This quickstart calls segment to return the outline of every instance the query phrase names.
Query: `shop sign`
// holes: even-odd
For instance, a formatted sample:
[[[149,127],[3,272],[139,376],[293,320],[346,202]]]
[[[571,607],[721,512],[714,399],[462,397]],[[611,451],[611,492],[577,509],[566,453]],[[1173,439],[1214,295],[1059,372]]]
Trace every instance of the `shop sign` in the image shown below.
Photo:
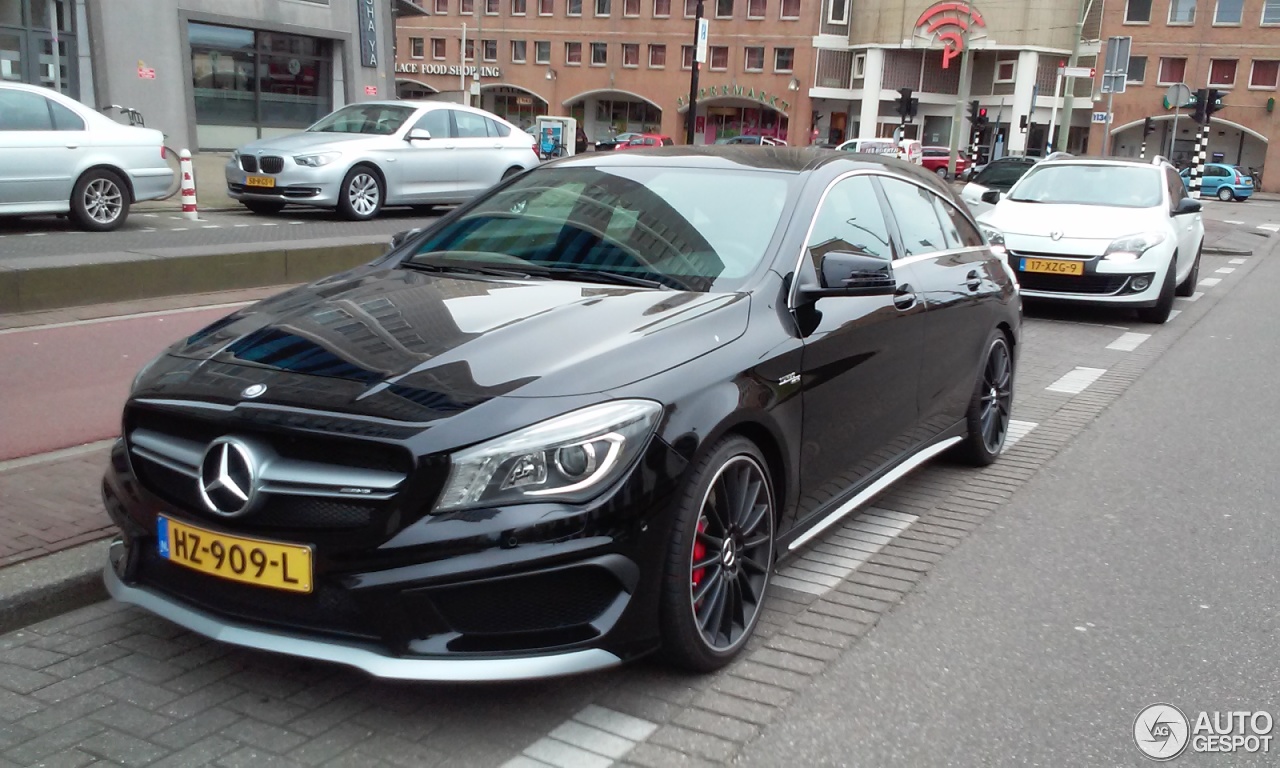
[[[438,64],[397,63],[395,69],[396,73],[450,76],[460,76],[465,74],[467,77],[496,78],[501,78],[501,69],[497,67],[483,67],[454,65]]]
[[[378,10],[380,6],[377,0],[358,0],[357,8],[362,67],[375,68],[379,66],[377,41],[378,35],[377,24]]]
[[[698,89],[698,101],[723,97],[734,97],[760,102],[776,110],[784,112],[789,111],[790,103],[778,96],[769,94],[762,89],[758,90],[739,85],[715,85]],[[683,108],[687,103],[687,99],[680,95],[677,99],[677,108]]]
[[[933,4],[920,15],[915,26],[915,36],[923,40],[926,47],[938,42],[943,43],[942,66],[946,70],[953,59],[959,56],[968,43],[971,47],[975,39],[985,36],[985,20],[979,11],[970,3],[945,0]]]

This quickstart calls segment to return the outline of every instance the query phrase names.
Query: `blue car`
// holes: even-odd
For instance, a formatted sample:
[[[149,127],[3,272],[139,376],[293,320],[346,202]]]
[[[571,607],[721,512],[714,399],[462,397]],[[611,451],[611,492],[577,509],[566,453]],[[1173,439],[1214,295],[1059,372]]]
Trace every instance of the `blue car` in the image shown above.
[[[1252,176],[1244,169],[1230,165],[1218,163],[1209,163],[1204,165],[1201,187],[1202,196],[1216,196],[1223,201],[1242,201],[1251,196],[1254,190]],[[1179,173],[1190,190],[1190,168],[1185,168]]]

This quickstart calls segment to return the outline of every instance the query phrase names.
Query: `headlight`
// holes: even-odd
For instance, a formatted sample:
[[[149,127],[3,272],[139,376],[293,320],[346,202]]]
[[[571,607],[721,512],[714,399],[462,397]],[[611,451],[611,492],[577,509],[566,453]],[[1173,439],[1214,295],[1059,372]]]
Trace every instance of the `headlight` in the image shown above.
[[[1007,251],[1005,243],[1005,237],[1002,231],[989,225],[979,222],[979,227],[984,237],[990,245],[993,252],[1000,256],[1006,255]]]
[[[230,157],[230,162],[233,164],[239,165],[241,155],[238,150],[233,150]]]
[[[1113,262],[1124,263],[1138,260],[1149,249],[1163,242],[1166,237],[1161,233],[1152,232],[1127,236],[1117,239],[1110,244],[1104,254],[1103,258]]]
[[[437,513],[472,507],[538,501],[584,501],[592,497],[627,470],[656,428],[663,406],[649,400],[619,400],[584,408],[534,425],[455,453],[451,458],[451,472],[433,512]]]
[[[340,157],[341,152],[327,152],[309,155],[296,156],[293,158],[296,164],[307,167],[320,167],[328,164]]]

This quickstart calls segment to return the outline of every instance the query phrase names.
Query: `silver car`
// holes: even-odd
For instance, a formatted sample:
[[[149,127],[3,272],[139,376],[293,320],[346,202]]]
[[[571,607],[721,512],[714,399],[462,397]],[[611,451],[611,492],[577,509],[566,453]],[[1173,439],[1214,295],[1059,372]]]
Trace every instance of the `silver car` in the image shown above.
[[[349,105],[333,112],[303,132],[256,141],[234,152],[225,169],[229,195],[256,213],[275,213],[288,204],[335,208],[346,219],[365,220],[375,217],[384,205],[432,205],[464,202],[503,179],[539,163],[533,138],[509,122],[482,110],[445,102],[375,101]]]
[[[52,89],[14,83],[0,85],[0,215],[68,214],[82,228],[93,231],[115,230],[126,221],[132,202],[166,197],[175,174],[165,159],[161,131],[124,125]]]

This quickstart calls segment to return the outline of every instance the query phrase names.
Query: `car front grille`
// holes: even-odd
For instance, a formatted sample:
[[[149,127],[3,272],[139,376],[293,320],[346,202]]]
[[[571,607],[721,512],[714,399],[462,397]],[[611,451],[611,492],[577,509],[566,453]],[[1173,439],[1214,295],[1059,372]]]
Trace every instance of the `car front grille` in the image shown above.
[[[240,166],[243,171],[250,173],[255,173],[259,170],[257,158],[249,155],[240,155]]]
[[[263,172],[271,174],[278,174],[284,169],[284,161],[282,157],[278,156],[262,156],[259,161],[260,168]]]

